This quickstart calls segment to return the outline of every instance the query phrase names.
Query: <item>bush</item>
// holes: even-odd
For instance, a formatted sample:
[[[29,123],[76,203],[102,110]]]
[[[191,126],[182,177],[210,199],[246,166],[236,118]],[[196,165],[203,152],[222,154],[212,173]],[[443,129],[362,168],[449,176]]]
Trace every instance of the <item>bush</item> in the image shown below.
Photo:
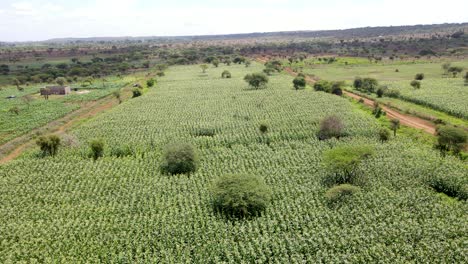
[[[164,150],[162,162],[161,169],[163,173],[174,174],[181,174],[190,173],[196,171],[198,164],[198,156],[193,146],[189,144],[183,143],[177,143],[175,144],[167,145]]]
[[[343,202],[348,198],[361,190],[360,189],[359,187],[348,184],[340,184],[342,185],[338,185],[331,188],[325,193],[325,197],[330,205],[335,205],[335,204]]]
[[[225,175],[216,180],[212,188],[213,202],[215,209],[229,216],[240,217],[259,216],[263,210],[264,211],[271,199],[271,191],[261,178],[252,175],[242,174],[231,174],[229,175]]]
[[[341,137],[345,135],[343,131],[344,129],[344,125],[339,117],[335,116],[328,116],[321,121],[319,131],[317,135],[320,140],[324,140],[329,139],[334,137],[339,139]]]
[[[381,87],[377,89],[376,93],[378,98],[381,98],[385,93],[385,89]]]
[[[468,200],[468,184],[459,178],[446,176],[445,177],[439,176],[435,176],[428,180],[428,185],[436,191],[443,193],[451,197],[457,198],[461,200]]]
[[[327,92],[331,91],[331,86],[333,85],[329,82],[325,80],[320,80],[315,83],[314,86],[313,85],[315,91],[322,91]]]
[[[384,142],[389,140],[391,132],[390,134],[390,131],[386,128],[381,128],[379,131],[379,138],[381,142]]]
[[[304,77],[301,77],[297,76],[293,81],[293,85],[296,90],[300,89],[304,89],[306,85],[306,81]]]
[[[224,78],[231,78],[231,73],[228,71],[226,70],[225,69],[222,73],[221,77]]]
[[[147,83],[147,87],[153,87],[154,86],[156,82],[155,79],[151,78],[152,79],[147,80],[146,85]]]
[[[384,94],[388,97],[397,98],[400,96],[400,91],[396,89],[390,89],[386,90]]]
[[[324,164],[326,168],[329,172],[329,174],[324,180],[325,185],[331,185],[348,183],[351,184],[362,183],[362,179],[357,178],[356,171],[358,167],[362,161],[370,156],[374,153],[374,149],[370,146],[363,145],[365,146],[343,146],[334,148],[329,150],[324,153]]]
[[[100,139],[93,139],[89,144],[91,152],[91,155],[94,160],[96,160],[104,155],[104,142]]]
[[[263,123],[261,125],[260,123],[259,130],[262,134],[264,134],[268,132],[268,128],[267,124]]]
[[[424,77],[425,77],[423,73],[419,73],[415,75],[415,80],[419,80],[419,81],[424,79]]]
[[[414,81],[411,81],[410,85],[414,88],[417,89],[421,88],[421,82],[416,80],[412,80]]]
[[[110,155],[116,157],[120,158],[122,157],[129,156],[133,155],[133,151],[131,147],[127,145],[123,145],[125,146],[114,146],[111,148],[110,149]]]
[[[48,156],[46,155],[54,156],[57,154],[61,141],[59,137],[55,135],[51,135],[47,136],[43,136],[39,137],[36,141],[36,144],[39,146],[43,156]]]
[[[265,87],[268,82],[268,78],[265,74],[261,73],[255,73],[251,74],[247,74],[244,78],[244,79],[249,85],[250,86],[256,89],[260,88],[261,87]]]
[[[142,95],[142,90],[138,88],[136,88],[132,90],[132,98],[134,98],[138,97]]]

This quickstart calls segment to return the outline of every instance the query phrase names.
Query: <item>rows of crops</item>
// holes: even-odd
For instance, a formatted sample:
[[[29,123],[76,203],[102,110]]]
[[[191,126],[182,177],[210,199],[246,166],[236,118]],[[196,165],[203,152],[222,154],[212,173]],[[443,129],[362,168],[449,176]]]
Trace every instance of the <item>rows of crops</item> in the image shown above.
[[[72,94],[65,96],[51,96],[49,100],[46,100],[37,93],[42,86],[37,85],[24,87],[24,91],[19,91],[14,87],[4,87],[0,92],[0,144],[4,143],[35,128],[42,126],[80,107],[79,103],[98,99],[108,95],[112,92],[125,86],[129,80],[115,78],[104,84],[95,84],[89,88],[80,90],[82,93],[76,93],[74,90]],[[27,95],[29,96],[29,103],[22,98]],[[18,114],[9,110],[17,107]],[[6,99],[10,96],[16,96],[12,99]]]
[[[428,106],[434,109],[456,116],[468,119],[468,90],[461,78],[440,78],[436,79],[429,79],[422,82],[422,87],[419,89],[415,89],[406,81],[389,82],[383,83],[390,88],[394,88],[400,91],[402,99],[422,105]]]
[[[233,79],[220,79],[222,68],[210,68],[205,76],[197,66],[173,67],[157,86],[143,96],[127,102],[76,129],[73,133],[82,146],[60,151],[58,156],[51,158],[38,158],[33,153],[0,168],[0,262],[98,262],[229,263],[376,262],[390,263],[431,262],[461,263],[466,259],[467,203],[440,197],[424,184],[425,178],[433,174],[467,177],[468,168],[453,158],[443,158],[435,152],[404,139],[395,140],[382,144],[374,137],[377,127],[374,120],[362,112],[355,112],[348,101],[330,94],[293,90],[290,77],[283,75],[273,76],[266,90],[248,90],[242,78],[248,72],[261,70],[258,64],[251,67],[237,66],[227,67],[233,75]],[[223,174],[243,172],[261,176],[273,190],[273,200],[261,218],[233,221],[213,211],[209,189],[212,181]],[[340,144],[365,144],[375,145],[377,154],[361,166],[360,173],[368,180],[363,191],[339,208],[328,208],[323,196],[326,189],[321,180],[326,173],[321,163],[323,151]],[[201,162],[199,170],[191,175],[166,176],[158,168],[162,145],[180,140],[194,144],[200,150]],[[318,141],[315,136],[319,119],[331,113],[342,115],[349,136],[340,141]],[[134,155],[118,158],[107,154],[95,162],[85,155],[87,141],[96,137],[104,138],[108,148],[126,144],[138,150]],[[196,130],[208,127],[216,131],[213,137],[197,136]],[[257,131],[260,121],[268,124],[269,132],[263,136]]]

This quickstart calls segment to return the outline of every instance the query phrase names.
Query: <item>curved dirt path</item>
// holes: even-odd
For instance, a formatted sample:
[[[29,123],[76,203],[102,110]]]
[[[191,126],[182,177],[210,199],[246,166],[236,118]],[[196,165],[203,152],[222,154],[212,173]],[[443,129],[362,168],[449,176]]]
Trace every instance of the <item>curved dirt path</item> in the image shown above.
[[[417,117],[404,114],[383,105],[379,106],[386,112],[386,116],[392,119],[396,119],[400,120],[400,124],[411,127],[423,130],[428,133],[434,135],[436,134],[436,126],[432,123],[426,120]],[[344,94],[354,99],[358,100],[362,99],[364,100],[364,104],[369,106],[374,107],[374,101],[369,99],[347,91],[343,91]]]
[[[379,106],[386,112],[386,116],[391,119],[396,119],[400,120],[400,124],[410,127],[422,130],[432,135],[436,135],[436,128],[435,124],[421,118],[401,113],[382,104]],[[343,94],[357,100],[364,99],[364,104],[374,108],[374,101],[348,91],[343,90]],[[297,76],[297,73],[293,71],[290,67],[285,67],[285,71],[289,74],[293,76]],[[311,78],[310,76],[306,76],[306,81],[310,84],[316,83],[316,80]]]

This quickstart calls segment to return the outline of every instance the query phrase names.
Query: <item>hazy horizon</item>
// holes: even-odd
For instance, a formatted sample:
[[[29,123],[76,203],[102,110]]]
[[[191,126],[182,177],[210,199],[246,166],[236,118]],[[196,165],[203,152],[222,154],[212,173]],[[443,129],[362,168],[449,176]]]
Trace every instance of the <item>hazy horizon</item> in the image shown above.
[[[252,1],[240,0],[235,3],[221,3],[211,0],[194,1],[190,0],[181,0],[176,3],[168,2],[160,3],[148,0],[84,0],[79,2],[58,0],[28,0],[24,1],[6,0],[0,3],[0,16],[2,20],[0,27],[0,41],[14,42],[37,41],[60,38],[130,37],[218,35],[263,32],[347,29],[351,28],[451,23],[463,23],[468,21],[468,16],[465,11],[468,6],[464,1],[455,0],[449,5],[441,5],[439,1],[425,1],[381,0],[375,1],[361,0],[350,2],[333,0],[316,3],[310,1],[296,0],[291,1],[281,0],[262,0]]]

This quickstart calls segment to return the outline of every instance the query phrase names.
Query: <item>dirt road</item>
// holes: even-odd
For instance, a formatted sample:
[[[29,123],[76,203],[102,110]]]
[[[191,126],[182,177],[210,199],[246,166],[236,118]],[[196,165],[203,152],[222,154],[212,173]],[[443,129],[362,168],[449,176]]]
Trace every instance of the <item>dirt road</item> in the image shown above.
[[[379,106],[386,112],[386,116],[391,119],[396,119],[400,120],[400,124],[422,130],[430,134],[435,135],[436,133],[436,128],[435,124],[423,119],[413,116],[402,113],[383,105]],[[364,104],[374,108],[374,101],[363,97],[348,91],[342,91],[345,95],[357,100],[364,99]],[[284,70],[288,73],[293,76],[297,76],[297,73],[287,66]],[[306,81],[310,84],[317,82],[309,76],[306,76]]]

